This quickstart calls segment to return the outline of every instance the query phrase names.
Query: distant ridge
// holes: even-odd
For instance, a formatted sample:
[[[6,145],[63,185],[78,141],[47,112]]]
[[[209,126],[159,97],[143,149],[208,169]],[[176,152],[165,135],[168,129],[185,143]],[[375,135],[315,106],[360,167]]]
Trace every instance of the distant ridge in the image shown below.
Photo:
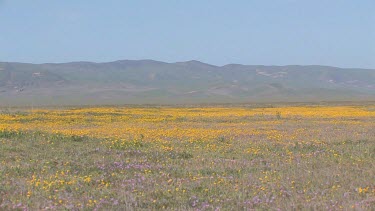
[[[83,61],[64,63],[53,63],[35,64],[11,62],[0,62],[0,106],[19,105],[81,105],[126,104],[164,104],[225,103],[319,101],[348,101],[375,100],[375,69],[343,68],[315,65],[297,65],[275,66],[231,64],[221,66],[217,66],[194,60],[182,62],[170,63],[152,60],[119,60],[117,61],[99,63]]]

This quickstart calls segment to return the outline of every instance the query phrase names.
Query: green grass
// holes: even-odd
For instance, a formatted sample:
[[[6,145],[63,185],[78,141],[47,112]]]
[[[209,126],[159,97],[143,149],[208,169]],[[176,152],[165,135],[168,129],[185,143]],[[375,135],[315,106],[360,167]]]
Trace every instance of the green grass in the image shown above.
[[[272,142],[250,142],[246,140],[228,140],[223,137],[218,139],[204,142],[181,142],[174,140],[165,145],[169,149],[165,150],[151,142],[143,143],[140,138],[122,145],[112,144],[114,140],[105,140],[45,134],[40,132],[2,131],[0,135],[0,209],[37,209],[130,210],[136,209],[145,210],[165,209],[178,210],[220,210],[279,209],[285,210],[294,209],[315,209],[319,210],[354,209],[372,209],[375,205],[374,183],[375,179],[375,144],[373,138],[358,140],[336,140],[312,143],[297,143],[288,145]],[[244,149],[248,149],[250,153],[244,153]],[[212,150],[208,145],[215,146]]]

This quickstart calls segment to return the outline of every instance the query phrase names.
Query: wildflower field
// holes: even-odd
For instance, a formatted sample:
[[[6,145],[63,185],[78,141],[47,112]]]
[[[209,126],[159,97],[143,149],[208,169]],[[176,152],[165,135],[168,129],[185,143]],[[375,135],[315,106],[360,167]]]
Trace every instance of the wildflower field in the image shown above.
[[[47,109],[0,109],[0,209],[45,210],[49,209],[88,210],[154,210],[158,209],[179,210],[249,210],[253,209],[288,210],[292,209],[345,210],[370,210],[375,208],[375,105],[358,106],[338,106],[208,107],[114,107]]]

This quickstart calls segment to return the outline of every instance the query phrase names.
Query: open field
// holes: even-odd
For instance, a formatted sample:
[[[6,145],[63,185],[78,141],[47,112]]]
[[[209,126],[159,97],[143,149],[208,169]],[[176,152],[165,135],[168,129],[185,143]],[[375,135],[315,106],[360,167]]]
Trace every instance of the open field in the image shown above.
[[[0,115],[0,209],[71,209],[128,210],[137,209],[208,210],[292,209],[369,210],[375,208],[375,105],[356,106],[309,106],[256,108],[244,107],[207,107],[175,108],[171,107],[145,108],[113,107],[17,110],[3,109]]]

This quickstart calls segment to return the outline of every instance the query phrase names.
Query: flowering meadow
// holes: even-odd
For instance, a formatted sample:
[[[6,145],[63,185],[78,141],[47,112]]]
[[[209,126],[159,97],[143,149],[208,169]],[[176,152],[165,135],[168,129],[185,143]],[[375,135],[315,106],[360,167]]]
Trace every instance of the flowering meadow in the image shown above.
[[[293,209],[344,210],[370,210],[375,208],[375,105],[358,106],[326,106],[214,107],[97,107],[33,109],[0,109],[0,209],[41,210],[82,210],[250,210],[254,209],[287,210]]]

